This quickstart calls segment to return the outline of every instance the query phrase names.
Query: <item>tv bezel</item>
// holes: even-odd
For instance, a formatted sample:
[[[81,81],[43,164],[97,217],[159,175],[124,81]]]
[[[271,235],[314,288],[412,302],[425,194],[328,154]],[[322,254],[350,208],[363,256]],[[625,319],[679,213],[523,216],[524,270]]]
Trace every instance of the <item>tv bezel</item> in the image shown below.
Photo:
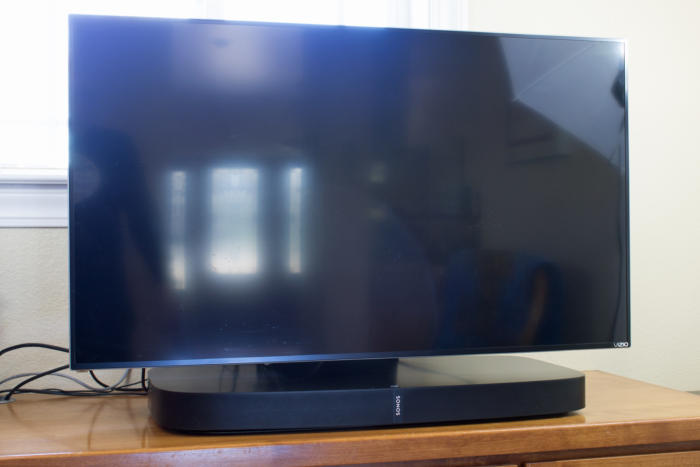
[[[629,113],[628,82],[629,78],[628,43],[627,39],[577,36],[449,30],[441,30],[414,28],[379,27],[270,22],[256,21],[240,21],[209,19],[152,18],[148,17],[89,15],[69,15],[69,84],[74,65],[72,53],[72,31],[75,22],[88,18],[111,19],[123,19],[129,21],[168,22],[218,24],[233,26],[264,26],[318,28],[386,29],[424,32],[438,34],[454,34],[491,37],[539,39],[574,40],[618,43],[623,46],[624,82],[624,107],[623,112],[624,134],[624,221],[626,230],[625,247],[625,288],[626,340],[622,346],[619,342],[598,342],[545,345],[482,347],[471,347],[456,349],[435,349],[416,351],[376,352],[331,354],[307,354],[255,357],[232,357],[101,362],[82,362],[77,360],[74,350],[78,345],[73,323],[77,320],[74,301],[74,270],[71,266],[74,245],[76,241],[74,230],[70,228],[74,221],[73,198],[72,149],[69,151],[68,188],[69,287],[70,368],[77,370],[155,367],[193,365],[232,364],[256,364],[375,359],[393,359],[405,357],[418,357],[542,352],[572,350],[627,348],[631,346],[630,275],[630,226],[629,203]],[[69,116],[69,139],[72,124]]]

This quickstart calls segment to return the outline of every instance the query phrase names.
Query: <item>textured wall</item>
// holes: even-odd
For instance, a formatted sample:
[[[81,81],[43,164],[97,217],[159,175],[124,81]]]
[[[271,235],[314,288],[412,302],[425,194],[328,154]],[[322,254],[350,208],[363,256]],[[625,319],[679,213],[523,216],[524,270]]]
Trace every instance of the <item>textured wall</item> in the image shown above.
[[[0,348],[24,342],[42,342],[68,347],[68,243],[67,228],[50,229],[0,229]],[[42,371],[68,363],[67,354],[48,350],[30,349],[20,349],[0,357],[0,380],[18,373]],[[81,389],[74,384],[51,377],[42,382],[37,382],[33,387],[56,387]],[[99,371],[105,382],[112,382],[119,371]],[[90,381],[86,375],[72,372],[83,380]]]

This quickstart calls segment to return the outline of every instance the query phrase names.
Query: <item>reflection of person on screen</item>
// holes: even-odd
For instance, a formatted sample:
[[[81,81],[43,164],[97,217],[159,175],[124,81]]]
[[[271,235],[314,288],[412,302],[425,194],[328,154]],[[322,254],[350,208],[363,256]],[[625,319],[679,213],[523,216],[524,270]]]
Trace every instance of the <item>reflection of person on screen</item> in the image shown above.
[[[156,234],[142,167],[138,167],[138,154],[130,140],[117,132],[101,129],[89,129],[73,132],[71,158],[71,201],[73,209],[71,223],[71,237],[81,242],[73,246],[74,304],[81,307],[81,319],[76,321],[76,332],[84,346],[76,350],[90,353],[79,358],[84,361],[123,361],[125,349],[133,349],[135,326],[145,318],[135,315],[145,307],[153,294],[146,289],[162,282]],[[102,303],[102,308],[85,311],[96,303]],[[131,360],[143,359],[138,355],[130,355]]]
[[[561,287],[559,274],[553,264],[533,256],[517,253],[461,251],[453,256],[448,265],[445,289],[443,322],[439,333],[438,346],[464,348],[489,346],[496,347],[523,347],[532,345],[555,343],[557,320],[561,312]]]

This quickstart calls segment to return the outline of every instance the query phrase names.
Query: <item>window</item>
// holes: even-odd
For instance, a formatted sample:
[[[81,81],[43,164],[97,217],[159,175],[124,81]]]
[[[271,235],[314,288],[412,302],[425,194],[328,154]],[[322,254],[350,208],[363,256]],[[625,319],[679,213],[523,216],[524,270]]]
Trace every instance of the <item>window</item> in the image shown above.
[[[3,58],[3,85],[0,89],[0,173],[0,226],[67,226],[68,106],[68,15],[72,13],[161,17],[230,19],[263,21],[450,29],[466,29],[466,0],[166,0],[22,0],[0,5],[0,54]]]

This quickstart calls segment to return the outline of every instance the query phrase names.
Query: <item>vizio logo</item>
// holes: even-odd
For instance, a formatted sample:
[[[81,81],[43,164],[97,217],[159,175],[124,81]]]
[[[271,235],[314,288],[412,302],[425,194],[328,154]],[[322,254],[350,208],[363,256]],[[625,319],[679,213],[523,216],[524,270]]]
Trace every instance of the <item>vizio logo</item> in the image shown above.
[[[401,396],[396,394],[394,404],[394,415],[396,416],[400,416],[401,414]]]
[[[625,348],[629,347],[629,342],[625,341],[621,342],[616,342],[612,345],[616,348]]]

